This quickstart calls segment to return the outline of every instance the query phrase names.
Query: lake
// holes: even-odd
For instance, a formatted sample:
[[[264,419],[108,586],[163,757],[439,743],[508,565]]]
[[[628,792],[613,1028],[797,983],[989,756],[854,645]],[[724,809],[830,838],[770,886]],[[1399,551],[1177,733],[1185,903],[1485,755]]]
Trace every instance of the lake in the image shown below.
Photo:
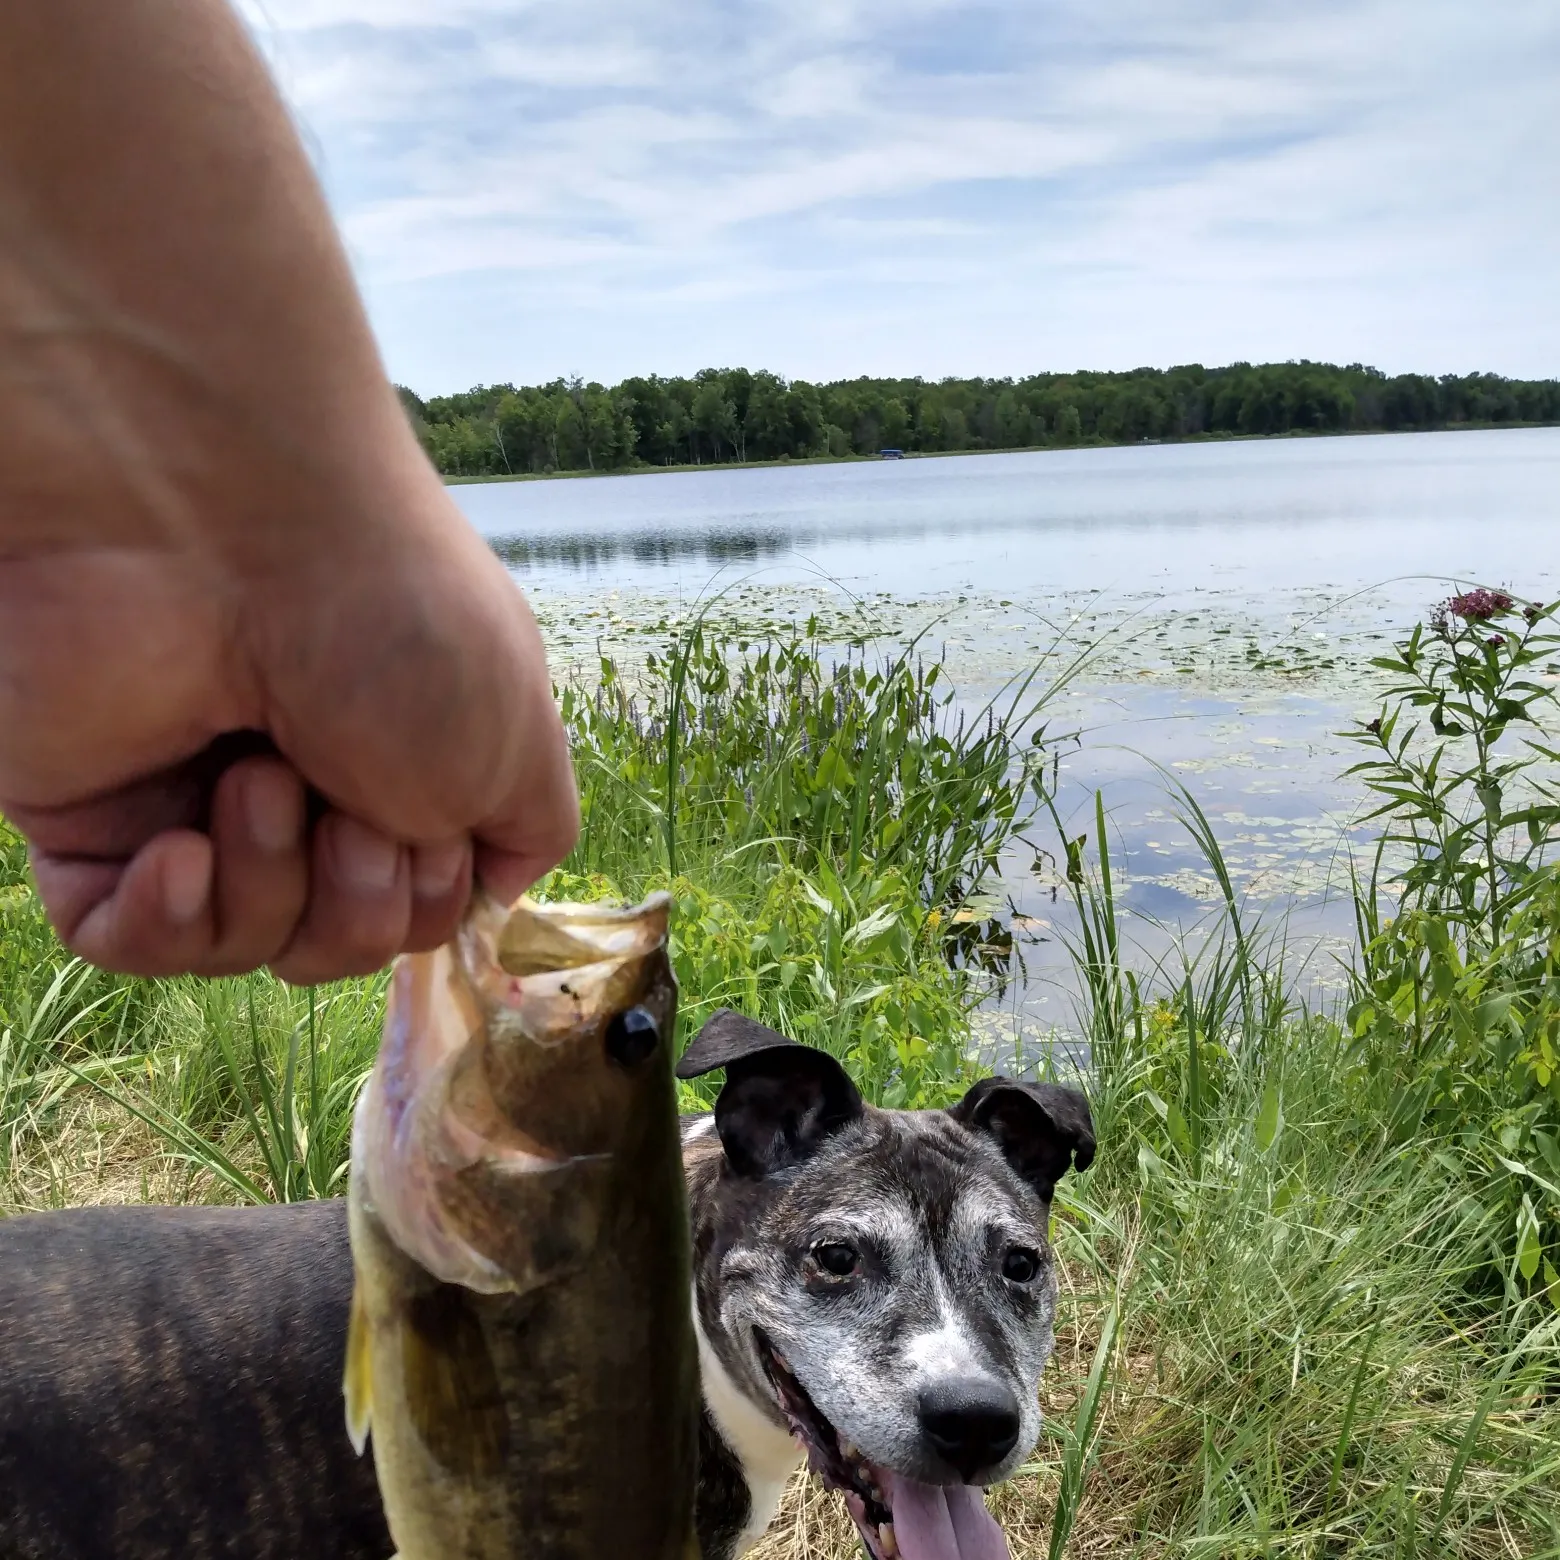
[[[832,632],[900,641],[928,628],[967,701],[977,701],[1063,644],[1098,642],[1093,662],[1053,701],[1050,730],[1079,733],[1060,758],[1069,833],[1091,830],[1095,788],[1106,798],[1140,962],[1197,945],[1213,882],[1177,820],[1167,777],[1187,784],[1216,824],[1240,891],[1312,950],[1311,977],[1325,987],[1351,923],[1338,889],[1360,830],[1361,795],[1339,776],[1352,758],[1342,725],[1373,708],[1379,686],[1366,661],[1458,584],[1501,584],[1534,599],[1560,594],[1560,429],[1527,429],[1086,449],[460,486],[451,492],[527,588],[558,664],[593,655],[598,643],[631,660],[667,637],[654,629],[721,591],[720,611],[757,631],[817,615]],[[1030,978],[1008,991],[1008,1021],[1023,1028],[1066,1023],[1065,905],[1053,902],[1055,840],[1041,836],[1006,862],[1004,888],[1016,913]]]

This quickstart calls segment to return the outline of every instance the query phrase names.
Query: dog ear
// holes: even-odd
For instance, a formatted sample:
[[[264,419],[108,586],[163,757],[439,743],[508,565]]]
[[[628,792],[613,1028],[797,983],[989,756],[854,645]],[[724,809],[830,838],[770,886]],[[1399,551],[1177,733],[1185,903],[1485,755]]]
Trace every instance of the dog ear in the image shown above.
[[[1073,1165],[1081,1173],[1094,1159],[1096,1144],[1087,1098],[1079,1090],[1046,1083],[1024,1083],[996,1076],[980,1080],[950,1112],[954,1119],[993,1138],[1012,1168],[1048,1203],[1057,1182]]]
[[[677,1065],[677,1077],[688,1080],[724,1066],[727,1077],[714,1109],[715,1126],[730,1165],[739,1174],[758,1179],[807,1159],[828,1136],[863,1115],[862,1096],[838,1062],[828,1053],[795,1043],[778,1032],[727,1009],[719,1009],[706,1022]]]

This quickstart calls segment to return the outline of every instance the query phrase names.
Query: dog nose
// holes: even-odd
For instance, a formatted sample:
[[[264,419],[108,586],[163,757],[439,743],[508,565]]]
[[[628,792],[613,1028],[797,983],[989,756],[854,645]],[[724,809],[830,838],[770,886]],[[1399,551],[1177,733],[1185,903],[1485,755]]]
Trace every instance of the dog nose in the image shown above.
[[[1020,1408],[1014,1393],[997,1381],[976,1377],[940,1381],[922,1390],[918,1398],[919,1416],[925,1436],[939,1455],[968,1481],[999,1464],[1017,1442],[1020,1426]]]

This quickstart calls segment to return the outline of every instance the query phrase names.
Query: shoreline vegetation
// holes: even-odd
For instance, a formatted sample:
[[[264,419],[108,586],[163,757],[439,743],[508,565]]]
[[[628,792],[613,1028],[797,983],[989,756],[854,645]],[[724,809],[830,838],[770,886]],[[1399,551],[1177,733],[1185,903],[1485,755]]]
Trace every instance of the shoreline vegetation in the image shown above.
[[[1560,380],[1522,381],[1489,374],[1388,376],[1372,367],[1302,362],[1040,375],[1019,379],[857,379],[817,385],[748,369],[706,369],[692,377],[632,377],[610,387],[573,378],[539,386],[493,385],[426,399],[398,386],[403,406],[432,462],[449,481],[461,481],[877,459],[885,448],[916,456],[1310,435],[1553,425],[1560,422]]]
[[[1204,929],[1152,965],[1134,964],[1105,810],[1067,829],[1054,806],[1057,701],[1093,647],[1063,640],[980,711],[963,714],[928,646],[821,645],[803,628],[749,635],[697,619],[666,633],[632,670],[605,653],[558,690],[579,773],[584,828],[576,852],[540,892],[581,899],[671,890],[682,1045],[714,1006],[732,1006],[839,1056],[875,1103],[936,1108],[960,1096],[977,1072],[973,1025],[980,1001],[1012,971],[1013,934],[991,889],[1002,848],[1021,834],[1047,849],[1057,890],[1077,907],[1070,1042],[1086,1041],[1100,1156],[1057,1192],[1058,1347],[1043,1384],[1047,1430],[1028,1463],[991,1498],[1018,1560],[1096,1557],[1551,1557],[1560,1555],[1560,810],[1554,767],[1560,608],[1470,590],[1374,657],[1388,688],[1378,714],[1349,731],[1382,848],[1355,863],[1356,940],[1343,993],[1319,1004],[1302,997],[1282,918],[1258,919],[1235,891],[1219,840],[1191,790],[1172,786],[1168,801],[1222,889]],[[0,1213],[88,1202],[262,1202],[341,1193],[352,1107],[380,1039],[383,976],[302,992],[270,979],[129,981],[68,959],[43,919],[16,836],[0,831]],[[855,1534],[838,1500],[799,1477],[758,1560],[854,1560]],[[1073,1043],[1027,1056],[1038,1071],[1066,1077]],[[708,1105],[715,1083],[682,1086],[683,1109]]]
[[[1037,444],[998,448],[966,448],[954,450],[902,451],[887,457],[880,452],[869,454],[827,454],[754,460],[662,464],[641,463],[612,467],[472,475],[442,473],[446,487],[733,470],[766,469],[865,463],[880,464],[886,459],[910,461],[1004,454],[1049,453],[1064,450],[1264,442],[1285,439],[1382,437],[1394,433],[1510,430],[1560,426],[1560,422],[1540,421],[1475,422],[1467,421],[1426,429],[1296,429],[1274,434],[1207,433],[1139,440],[1134,444],[1090,438],[1073,445]]]

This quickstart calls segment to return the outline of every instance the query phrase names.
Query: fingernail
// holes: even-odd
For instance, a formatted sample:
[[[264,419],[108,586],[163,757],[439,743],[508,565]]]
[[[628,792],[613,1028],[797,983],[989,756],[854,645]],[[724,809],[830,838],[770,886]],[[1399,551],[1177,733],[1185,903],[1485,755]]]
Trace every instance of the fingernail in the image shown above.
[[[247,777],[244,783],[244,804],[246,820],[252,841],[266,853],[281,854],[296,849],[301,841],[303,821],[302,799],[299,786],[287,775],[275,769],[261,769]]]
[[[363,893],[384,893],[395,883],[399,857],[399,846],[351,817],[337,816],[332,831],[332,849],[339,877],[345,885]]]
[[[174,850],[162,866],[162,895],[164,911],[169,921],[177,925],[186,925],[197,919],[207,902],[211,888],[213,861],[210,849],[191,849]]]
[[[456,842],[417,848],[413,856],[413,888],[416,896],[425,899],[442,898],[451,891],[463,869],[466,857],[465,842]]]

